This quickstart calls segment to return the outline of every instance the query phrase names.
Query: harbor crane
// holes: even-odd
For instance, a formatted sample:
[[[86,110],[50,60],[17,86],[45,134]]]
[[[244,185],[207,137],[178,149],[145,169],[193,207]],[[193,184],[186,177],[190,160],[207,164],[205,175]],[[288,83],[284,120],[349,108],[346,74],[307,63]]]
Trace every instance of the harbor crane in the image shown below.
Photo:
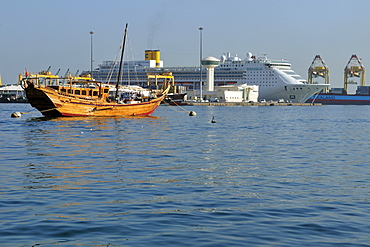
[[[320,81],[320,79],[324,81],[324,84],[329,84],[329,68],[321,57],[320,55],[316,55],[308,70],[308,83],[311,84],[320,84],[319,79]],[[327,86],[324,90],[323,88],[324,93],[328,93],[328,88]]]
[[[348,88],[348,84],[357,84],[357,82],[356,78],[360,78],[361,84],[361,86],[365,86],[365,68],[362,63],[360,59],[359,59],[356,54],[352,55],[344,70],[344,88],[347,92]]]

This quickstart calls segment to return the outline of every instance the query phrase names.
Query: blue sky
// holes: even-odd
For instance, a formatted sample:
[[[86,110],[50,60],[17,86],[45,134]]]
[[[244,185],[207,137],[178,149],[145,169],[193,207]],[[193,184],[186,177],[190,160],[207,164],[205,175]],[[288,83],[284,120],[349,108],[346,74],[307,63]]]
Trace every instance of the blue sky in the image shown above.
[[[73,72],[90,69],[90,31],[94,32],[93,39],[94,67],[106,60],[113,60],[117,54],[122,39],[125,22],[129,23],[129,40],[125,60],[143,59],[145,49],[160,49],[165,66],[197,66],[199,62],[199,27],[203,26],[203,57],[214,56],[218,58],[227,51],[244,58],[249,51],[257,55],[265,53],[272,59],[286,58],[292,63],[293,69],[307,79],[307,70],[316,54],[320,54],[330,68],[330,81],[333,87],[343,87],[343,70],[352,54],[357,54],[362,60],[365,67],[370,67],[370,13],[370,1],[314,0],[262,0],[185,0],[112,0],[106,1],[98,0],[2,0],[0,11],[0,71],[4,83],[16,83],[18,74],[26,70],[36,72],[47,69],[50,65],[53,74],[60,68],[62,74],[68,69]]]

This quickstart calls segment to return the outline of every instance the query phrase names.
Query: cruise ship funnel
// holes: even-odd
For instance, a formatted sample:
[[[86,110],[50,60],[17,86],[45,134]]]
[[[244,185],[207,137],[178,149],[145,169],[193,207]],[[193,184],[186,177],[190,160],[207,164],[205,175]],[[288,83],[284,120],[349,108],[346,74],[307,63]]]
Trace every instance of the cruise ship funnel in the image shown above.
[[[160,66],[160,50],[145,50],[145,60],[155,60],[156,62],[156,67],[159,68]]]

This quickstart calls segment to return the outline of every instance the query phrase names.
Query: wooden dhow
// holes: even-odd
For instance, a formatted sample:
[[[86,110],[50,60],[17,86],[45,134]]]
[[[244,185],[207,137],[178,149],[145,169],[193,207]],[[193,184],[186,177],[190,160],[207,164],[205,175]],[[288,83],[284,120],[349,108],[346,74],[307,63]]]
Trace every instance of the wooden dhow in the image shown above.
[[[154,75],[156,87],[162,87],[157,90],[151,90],[138,87],[118,86],[118,93],[116,93],[117,88],[112,88],[110,85],[95,81],[88,77],[67,77],[63,78],[53,75],[47,71],[39,74],[22,76],[21,84],[25,91],[29,103],[38,110],[45,116],[57,117],[60,116],[84,116],[108,117],[131,116],[148,116],[152,114],[164,99],[169,91],[174,78],[170,72],[165,75]],[[153,81],[148,74],[148,86]],[[114,97],[111,93],[116,94]],[[157,80],[164,79],[161,81]]]
[[[126,25],[123,42],[119,73],[115,87],[95,81],[90,75],[77,77],[72,75],[62,78],[57,75],[52,75],[49,70],[34,74],[29,74],[27,71],[24,76],[20,75],[20,82],[26,93],[27,98],[30,104],[46,116],[56,117],[61,116],[75,116],[88,117],[86,116],[101,117],[140,116],[150,116],[165,98],[174,82],[174,79],[171,72],[166,72],[160,75],[153,75],[147,74],[148,87],[155,78],[155,89],[151,90],[138,87],[124,88],[120,85],[121,71],[126,40],[128,24]],[[158,79],[163,79],[159,84]]]

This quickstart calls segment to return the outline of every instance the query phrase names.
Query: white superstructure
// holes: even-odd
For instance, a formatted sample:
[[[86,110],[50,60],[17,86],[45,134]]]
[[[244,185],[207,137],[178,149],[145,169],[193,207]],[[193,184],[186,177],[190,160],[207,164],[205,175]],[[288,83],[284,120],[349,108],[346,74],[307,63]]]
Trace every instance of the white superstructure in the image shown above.
[[[259,86],[259,99],[271,100],[275,101],[281,99],[293,102],[305,102],[309,97],[325,88],[329,86],[328,84],[308,84],[306,80],[292,70],[289,62],[285,60],[269,60],[266,56],[256,57],[248,52],[246,58],[242,59],[237,56],[232,56],[228,53],[220,57],[220,65],[214,69],[214,87],[229,85],[239,85],[243,84]],[[206,68],[202,68],[202,73],[200,71],[199,66],[189,67],[162,67],[163,63],[159,66],[153,66],[148,60],[136,61],[125,62],[123,67],[122,84],[137,84],[144,87],[146,83],[146,72],[156,72],[160,73],[167,70],[173,73],[175,80],[175,85],[186,89],[190,91],[199,89],[200,81],[203,81],[203,86],[206,81]],[[96,80],[114,83],[116,79],[118,70],[118,65],[111,67],[115,64],[110,61],[106,61],[91,73]],[[202,75],[202,80],[200,80],[200,73]]]
[[[266,56],[258,57],[253,56],[250,52],[248,52],[246,58],[242,59],[236,55],[231,57],[229,52],[228,54],[221,56],[221,61],[219,67],[215,69],[215,74],[224,74],[228,70],[231,74],[244,73],[240,78],[236,79],[237,83],[245,83],[249,85],[259,85],[259,99],[274,100],[282,99],[294,102],[305,102],[309,97],[325,88],[329,84],[308,84],[307,81],[291,69],[291,64],[285,60],[269,60]],[[215,80],[219,80],[220,78],[215,77]]]

